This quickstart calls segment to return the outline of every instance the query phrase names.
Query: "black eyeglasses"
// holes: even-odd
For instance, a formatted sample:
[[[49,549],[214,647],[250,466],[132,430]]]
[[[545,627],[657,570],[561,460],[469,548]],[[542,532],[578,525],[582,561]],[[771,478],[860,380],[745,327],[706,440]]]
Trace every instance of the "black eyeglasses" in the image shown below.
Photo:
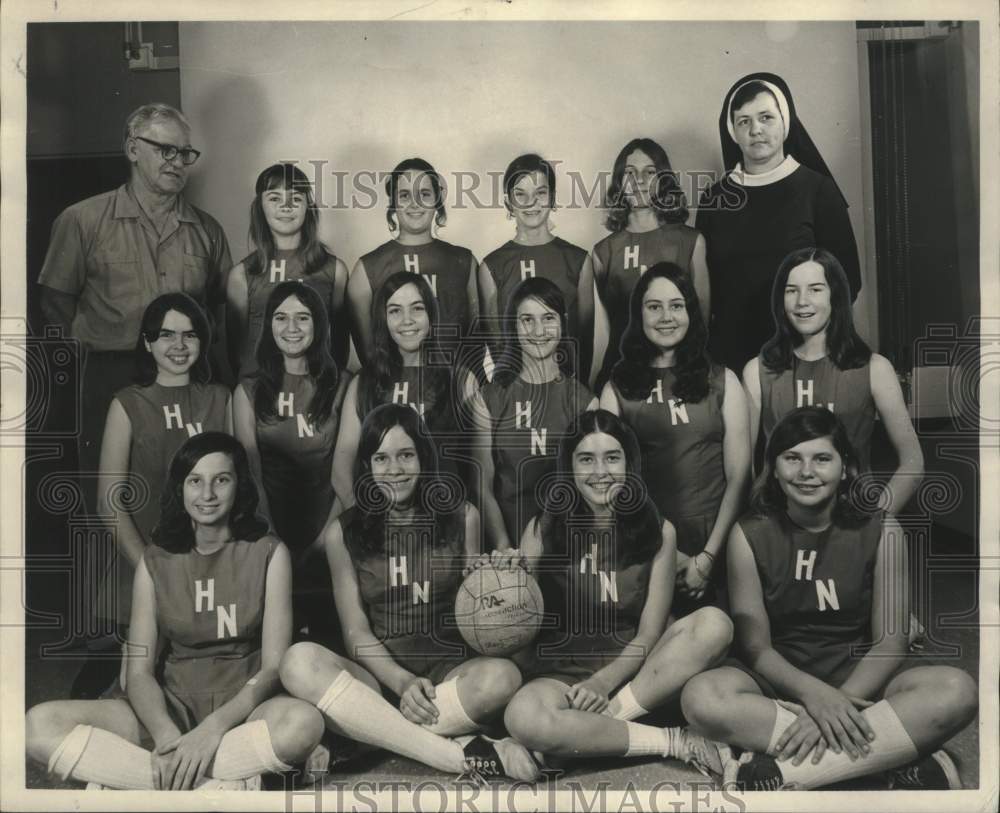
[[[195,163],[201,155],[200,151],[190,147],[186,147],[180,148],[174,145],[161,143],[141,136],[132,136],[136,139],[156,147],[159,151],[164,161],[171,161],[179,155],[183,164],[189,166]]]

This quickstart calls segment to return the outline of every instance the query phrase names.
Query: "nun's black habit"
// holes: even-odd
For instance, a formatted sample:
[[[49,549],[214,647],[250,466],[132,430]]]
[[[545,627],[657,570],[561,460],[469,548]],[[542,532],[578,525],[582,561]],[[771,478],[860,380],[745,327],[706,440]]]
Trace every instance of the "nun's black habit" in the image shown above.
[[[814,246],[828,249],[842,263],[855,298],[861,285],[857,246],[848,215],[846,201],[795,111],[794,101],[784,80],[774,74],[756,73],[741,78],[726,95],[718,123],[726,175],[710,188],[700,203],[695,227],[705,236],[712,295],[711,299],[710,350],[714,358],[740,375],[746,362],[755,357],[774,330],[770,306],[770,288],[781,261],[793,250]],[[752,81],[760,81],[776,101],[785,125],[784,162],[772,171],[757,175],[743,173],[740,165],[743,155],[731,131],[731,99],[742,86]]]

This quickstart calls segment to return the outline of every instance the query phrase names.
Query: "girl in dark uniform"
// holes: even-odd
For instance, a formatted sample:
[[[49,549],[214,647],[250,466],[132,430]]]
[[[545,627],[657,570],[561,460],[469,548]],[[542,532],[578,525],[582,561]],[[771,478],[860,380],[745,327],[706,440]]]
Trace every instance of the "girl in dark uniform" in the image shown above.
[[[764,469],[754,485],[751,514],[734,525],[729,542],[729,588],[741,660],[698,676],[685,687],[681,704],[690,723],[704,734],[749,750],[735,777],[750,790],[809,789],[906,766],[888,775],[890,786],[912,789],[961,787],[954,764],[940,746],[974,719],[977,706],[977,686],[966,673],[950,666],[925,666],[900,671],[906,651],[907,585],[906,544],[902,528],[891,517],[857,511],[850,496],[858,464],[842,423],[826,408],[811,406],[790,411],[775,427],[766,450]]]
[[[189,439],[172,459],[163,495],[161,518],[135,574],[126,687],[107,700],[53,701],[30,709],[26,721],[27,754],[63,779],[70,778],[96,786],[134,790],[259,787],[260,773],[286,771],[309,756],[323,732],[322,719],[310,705],[279,693],[278,665],[291,640],[290,563],[286,546],[266,533],[266,524],[254,513],[258,499],[243,448],[230,435],[209,431]]]
[[[108,563],[100,611],[124,629],[131,615],[132,583],[135,569],[152,539],[153,529],[159,517],[159,498],[165,486],[168,462],[188,437],[203,431],[232,431],[230,393],[221,385],[209,383],[210,374],[208,352],[211,342],[208,321],[198,304],[188,295],[178,292],[160,295],[145,309],[135,349],[135,383],[116,394],[109,408],[102,445],[98,494],[101,515],[114,516],[118,554]],[[138,499],[133,511],[123,489],[123,473]]]
[[[521,743],[548,756],[570,757],[662,755],[687,761],[720,775],[725,755],[715,745],[681,728],[660,728],[633,721],[677,697],[688,678],[722,661],[733,635],[730,619],[716,607],[703,607],[667,626],[675,580],[676,538],[672,523],[661,519],[641,482],[638,442],[619,417],[602,409],[581,414],[572,433],[560,443],[557,476],[549,483],[543,512],[526,527],[517,557],[539,575],[547,614],[556,613],[559,625],[536,642],[527,656],[515,658],[530,681],[514,696],[504,716],[509,732]]]
[[[356,504],[328,526],[325,545],[334,585],[333,594],[350,658],[345,658],[313,643],[296,644],[286,655],[281,670],[283,684],[294,695],[317,705],[332,731],[412,758],[443,771],[463,773],[468,759],[479,758],[482,772],[528,780],[538,775],[530,754],[510,739],[492,743],[481,737],[452,738],[477,731],[500,712],[520,685],[520,673],[510,660],[469,655],[454,624],[447,625],[466,566],[480,551],[478,511],[437,480],[437,454],[417,411],[397,403],[378,406],[363,422],[355,482]],[[398,710],[382,697],[380,685],[398,702]]]
[[[706,323],[710,299],[705,241],[696,230],[685,225],[688,215],[684,195],[664,149],[652,139],[638,138],[627,143],[616,158],[606,201],[607,213],[606,228],[613,233],[597,243],[581,276],[580,298],[594,298],[589,289],[596,289],[593,341],[593,363],[589,380],[601,389],[619,356],[619,344],[628,320],[629,297],[635,283],[646,268],[663,261],[672,262],[692,276]]]
[[[584,410],[596,408],[597,400],[571,373],[571,352],[568,347],[566,306],[557,285],[546,278],[536,277],[522,281],[510,297],[503,325],[504,345],[492,380],[469,401],[468,414],[475,424],[474,454],[480,469],[479,491],[488,547],[502,550],[515,545],[528,521],[538,513],[541,500],[537,488],[554,469],[556,452],[561,438],[572,429],[573,420]]]
[[[265,314],[267,299],[276,285],[288,280],[302,280],[319,294],[331,326],[330,349],[339,367],[343,369],[347,362],[349,334],[347,314],[344,308],[348,275],[346,265],[328,250],[318,237],[318,211],[312,196],[312,187],[304,173],[294,165],[285,163],[269,166],[257,178],[254,198],[250,208],[250,239],[256,249],[232,269],[227,277],[227,329],[230,363],[241,380],[257,370],[256,347],[266,324]]]
[[[261,507],[273,530],[292,550],[295,569],[294,587],[297,631],[307,626],[311,635],[336,635],[329,623],[328,600],[329,582],[324,568],[312,559],[320,557],[321,532],[329,518],[341,510],[332,486],[333,447],[348,376],[341,375],[329,351],[326,310],[316,290],[300,281],[286,281],[273,288],[265,310],[266,328],[257,346],[258,372],[238,385],[234,398],[235,436],[245,445],[253,473],[262,487]]]
[[[677,590],[672,610],[675,616],[708,601],[718,601],[716,590],[724,590],[724,546],[733,523],[742,511],[750,470],[750,451],[745,397],[736,374],[710,361],[706,351],[707,334],[690,277],[673,263],[658,263],[642,274],[631,295],[629,323],[622,340],[622,355],[601,395],[601,407],[620,415],[639,438],[643,480],[660,514],[671,521],[677,532]]]
[[[580,327],[592,319],[592,293],[589,289],[584,300],[587,311],[581,316],[578,290],[582,268],[587,259],[587,251],[552,234],[550,216],[556,201],[556,177],[552,164],[535,154],[525,154],[513,160],[504,173],[503,184],[507,217],[515,221],[516,233],[512,239],[489,254],[480,265],[478,274],[480,313],[489,319],[490,327],[498,326],[500,316],[505,313],[511,296],[516,286],[529,277],[545,277],[558,286],[568,307],[568,336],[578,345],[581,338]],[[498,355],[501,345],[499,332],[494,330],[490,344],[491,353]],[[580,362],[580,348],[574,348],[574,362]],[[575,372],[582,368],[574,365]]]
[[[901,510],[918,487],[923,473],[923,455],[911,422],[895,370],[887,358],[872,352],[854,328],[848,280],[839,261],[825,249],[805,248],[789,253],[779,268],[770,297],[775,332],[758,357],[748,362],[742,374],[750,405],[751,435],[755,443],[760,427],[767,441],[780,418],[795,408],[808,405],[825,406],[839,417],[858,456],[860,473],[868,472],[871,438],[877,413],[897,454],[899,466],[887,486],[883,505],[893,514]]]
[[[346,506],[353,504],[354,473],[363,420],[375,407],[388,403],[408,405],[417,411],[435,442],[444,479],[454,488],[463,488],[459,475],[463,471],[456,453],[457,434],[459,426],[457,405],[474,390],[475,378],[465,373],[463,387],[459,391],[457,378],[464,377],[442,358],[436,340],[439,327],[438,302],[423,276],[399,271],[389,277],[378,290],[372,308],[373,353],[369,363],[348,386],[344,402],[343,414],[333,459],[333,476],[338,495]]]
[[[424,276],[437,300],[441,323],[460,337],[466,336],[479,309],[476,281],[477,260],[468,249],[439,240],[434,235],[434,226],[442,227],[446,220],[443,186],[440,177],[429,163],[419,158],[411,158],[398,163],[386,181],[386,190],[389,201],[386,217],[393,238],[359,259],[350,276],[347,293],[352,312],[355,345],[363,366],[371,362],[373,349],[372,302],[376,293],[389,276],[401,270]]]

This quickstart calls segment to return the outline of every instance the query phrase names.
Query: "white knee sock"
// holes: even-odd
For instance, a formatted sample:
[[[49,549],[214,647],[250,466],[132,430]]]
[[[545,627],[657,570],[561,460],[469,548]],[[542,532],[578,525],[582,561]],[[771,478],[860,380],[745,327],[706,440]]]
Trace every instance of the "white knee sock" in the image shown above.
[[[48,770],[63,779],[71,778],[84,782],[93,782],[116,789],[135,790],[154,789],[151,755],[148,751],[107,730],[87,725],[77,725],[58,746],[49,759]]]
[[[827,750],[818,764],[814,766],[809,758],[796,767],[789,761],[778,763],[785,783],[793,783],[800,789],[813,789],[849,779],[865,776],[911,762],[918,757],[917,749],[888,701],[883,700],[862,711],[875,735],[875,739],[869,742],[870,753],[852,761],[846,752],[837,753]]]
[[[216,753],[210,775],[217,779],[234,780],[248,778],[264,773],[277,773],[292,770],[291,766],[280,760],[275,753],[266,721],[260,719],[237,726],[226,733],[222,739]]]
[[[607,708],[603,713],[616,719],[628,721],[632,721],[649,713],[649,711],[639,704],[634,695],[630,681],[612,698]]]
[[[350,738],[381,747],[447,772],[461,773],[464,767],[464,751],[458,742],[442,737],[408,720],[378,693],[343,669],[331,683],[317,705],[318,709],[339,727]]]
[[[458,677],[437,685],[435,689],[435,697],[433,701],[439,712],[437,723],[425,727],[428,731],[443,736],[452,736],[474,732],[480,730],[480,725],[470,718],[462,705],[457,689]]]
[[[625,756],[629,757],[654,754],[662,756],[668,756],[671,749],[670,729],[666,729],[633,722],[626,722],[629,744]]]
[[[796,721],[797,716],[791,711],[781,706],[775,700],[776,717],[774,726],[766,752],[769,755],[774,755],[777,742],[779,738],[786,728]]]

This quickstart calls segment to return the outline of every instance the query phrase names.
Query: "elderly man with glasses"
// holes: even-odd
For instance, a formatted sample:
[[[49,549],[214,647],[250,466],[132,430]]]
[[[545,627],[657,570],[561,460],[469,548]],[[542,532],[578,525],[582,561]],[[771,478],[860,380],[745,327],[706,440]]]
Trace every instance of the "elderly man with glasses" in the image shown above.
[[[117,189],[83,200],[67,208],[55,220],[39,284],[41,310],[47,324],[62,326],[65,335],[78,340],[85,360],[80,397],[79,467],[84,498],[91,511],[96,511],[96,480],[105,420],[114,393],[132,382],[133,357],[142,315],[148,304],[163,292],[184,291],[197,300],[215,324],[221,327],[226,275],[233,264],[224,230],[214,218],[188,203],[182,195],[190,169],[201,153],[190,145],[191,127],[182,112],[158,102],[139,107],[126,119],[123,148],[131,169],[128,181]],[[220,342],[211,352],[214,367],[221,373],[226,369]]]
[[[225,277],[232,264],[228,244],[222,228],[214,218],[188,203],[182,196],[190,168],[201,154],[190,146],[190,126],[181,112],[165,104],[148,104],[137,109],[126,119],[124,150],[131,167],[130,179],[119,188],[76,203],[62,212],[54,223],[45,262],[39,278],[42,311],[48,324],[63,326],[65,334],[79,340],[86,355],[82,390],[84,407],[80,443],[81,469],[85,472],[97,471],[104,420],[114,392],[130,383],[132,368],[131,352],[136,343],[141,317],[146,306],[161,293],[182,290],[198,300],[212,318],[224,303]]]

